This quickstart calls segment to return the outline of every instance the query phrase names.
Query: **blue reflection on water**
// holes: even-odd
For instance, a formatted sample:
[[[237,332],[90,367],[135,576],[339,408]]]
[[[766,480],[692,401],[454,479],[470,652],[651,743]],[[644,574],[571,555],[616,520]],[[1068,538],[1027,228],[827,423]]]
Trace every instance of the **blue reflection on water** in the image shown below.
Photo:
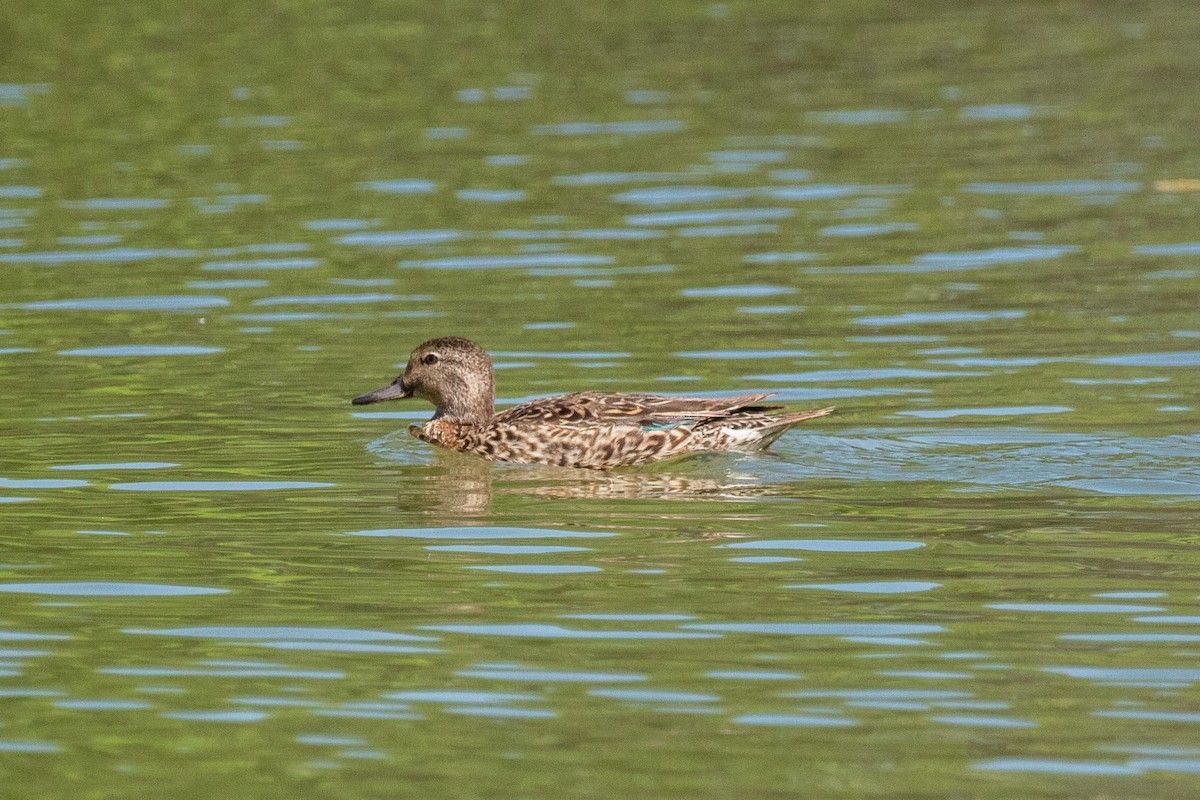
[[[616,262],[613,256],[560,253],[552,254],[539,254],[500,256],[464,256],[402,261],[397,265],[399,268],[463,270],[476,269],[492,269],[555,266],[582,266],[607,265]]]
[[[728,225],[702,226],[681,228],[676,231],[677,235],[683,237],[714,237],[737,236],[755,236],[775,233],[779,226],[766,224],[758,224],[756,225]]]
[[[188,258],[196,257],[200,253],[194,250],[180,249],[115,248],[102,250],[39,252],[0,254],[0,263],[54,265],[81,263],[130,263],[163,259]]]
[[[537,719],[552,718],[557,717],[557,712],[544,709],[527,709],[502,706],[450,706],[443,709],[446,713],[476,716],[483,716],[499,718],[511,718],[518,719],[522,718]]]
[[[1031,118],[1034,114],[1034,109],[1031,105],[1011,103],[1007,104],[994,104],[970,106],[966,106],[960,109],[960,119],[972,121],[1025,120]]]
[[[321,264],[321,259],[313,258],[279,258],[275,259],[266,258],[262,259],[229,260],[205,262],[200,266],[205,271],[239,271],[260,269],[265,270],[295,270],[315,268]]]
[[[321,231],[333,231],[360,230],[380,224],[379,220],[354,219],[349,218],[331,218],[306,221],[303,226],[306,230]]]
[[[714,546],[718,548],[756,549],[796,549],[823,552],[846,552],[869,553],[902,551],[925,547],[924,543],[908,541],[876,540],[820,539],[783,539],[767,540],[758,539],[730,543]]]
[[[742,563],[761,564],[794,562],[803,561],[803,558],[792,556],[741,556],[729,558],[730,562]]]
[[[589,551],[591,548],[554,545],[465,545],[429,545],[424,548],[431,551],[476,553],[485,554],[520,555],[554,554],[559,553]]]
[[[0,752],[29,753],[55,753],[62,750],[61,746],[52,742],[41,741],[37,740],[24,740],[0,739]]]
[[[225,352],[224,348],[218,347],[179,345],[146,345],[118,345],[76,349],[60,351],[58,355],[67,356],[131,357],[154,357],[200,355],[207,355]]]
[[[710,186],[687,185],[683,186],[674,185],[634,189],[612,195],[611,199],[615,202],[637,205],[671,205],[715,202],[751,198],[756,192],[752,189],[738,189]],[[633,222],[630,216],[625,219],[630,224],[656,224]],[[753,209],[729,210],[735,213],[753,211]],[[660,215],[648,214],[639,216],[655,217]],[[794,210],[784,209],[790,212],[787,216],[794,214]]]
[[[715,634],[711,634],[676,631],[630,630],[589,630],[569,629],[558,625],[527,623],[508,624],[430,625],[420,626],[422,630],[495,636],[561,639],[592,639],[596,640],[617,639],[707,639],[720,638]]]
[[[789,153],[784,150],[725,150],[723,151],[712,151],[706,154],[707,160],[718,163],[725,162],[765,164],[782,162],[788,159]]]
[[[1100,479],[1069,480],[1061,481],[1060,485],[1113,495],[1200,495],[1200,481],[1185,481],[1165,479],[1102,478]]]
[[[677,691],[618,689],[598,688],[587,690],[587,694],[594,696],[636,702],[702,703],[717,702],[721,700],[721,696],[716,695]]]
[[[972,769],[986,771],[1025,772],[1067,775],[1138,775],[1142,773],[1141,768],[1110,762],[1094,762],[1059,759],[1013,758],[1002,758],[976,762],[971,765]]]
[[[377,641],[381,640],[434,641],[439,637],[386,631],[337,628],[282,626],[242,626],[214,625],[160,629],[124,629],[122,633],[135,634],[223,639],[266,639],[332,641]]]
[[[518,682],[573,683],[619,683],[638,682],[646,680],[646,676],[634,673],[614,673],[579,671],[535,670],[535,669],[518,668],[501,669],[469,669],[456,672],[458,676]]]
[[[432,192],[436,189],[434,182],[424,179],[394,179],[390,180],[376,180],[357,183],[355,188],[390,194],[423,194]]]
[[[893,594],[929,591],[942,585],[934,582],[912,581],[875,581],[870,582],[835,583],[819,584],[791,584],[783,588],[794,588],[817,589],[832,591],[852,593],[883,594]]]
[[[62,202],[63,208],[104,211],[113,210],[117,211],[126,210],[155,210],[169,207],[171,203],[169,199],[153,198],[92,198],[83,200]]]
[[[1188,723],[1195,724],[1200,723],[1200,713],[1194,712],[1186,712],[1147,710],[1120,710],[1101,710],[1092,712],[1093,716],[1106,718],[1129,719],[1168,722]],[[1184,685],[1170,682],[1165,685],[1172,687]]]
[[[326,652],[355,653],[408,654],[419,653],[439,653],[444,651],[440,648],[405,645],[392,645],[371,643],[339,641],[335,642],[317,641],[283,641],[264,641],[259,644],[264,647],[280,650],[295,650]]]
[[[42,197],[44,192],[41,187],[16,185],[4,185],[0,187],[0,198],[9,199],[33,199]]]
[[[602,567],[582,565],[525,565],[513,564],[511,565],[468,565],[466,569],[519,574],[574,574],[602,572]]]
[[[681,626],[690,630],[712,631],[732,633],[771,634],[794,636],[899,636],[939,633],[946,630],[943,626],[937,625],[902,623],[839,623],[819,622],[815,623],[789,622],[767,623],[763,622],[751,623],[692,623]]]
[[[89,485],[89,481],[65,479],[13,479],[0,477],[0,488],[7,489],[48,489],[75,488]]]
[[[1200,366],[1200,351],[1179,351],[1175,352],[1147,353],[1138,353],[1085,359],[1089,363],[1105,365],[1147,367],[1183,367]]]
[[[945,324],[988,321],[1002,319],[1020,319],[1026,316],[1025,310],[1000,310],[991,312],[977,311],[912,312],[894,315],[861,317],[851,320],[856,324],[863,325],[882,326],[920,324]]]
[[[558,176],[551,178],[551,183],[555,185],[568,186],[608,186],[635,183],[643,183],[687,179],[693,177],[687,173],[657,172],[591,172],[576,175]]]
[[[732,719],[732,723],[746,725],[777,726],[812,727],[853,727],[860,724],[857,720],[845,717],[781,713],[758,713],[740,715]]]
[[[796,292],[795,288],[786,286],[768,285],[754,284],[756,285],[734,285],[705,288],[686,288],[680,291],[684,297],[764,297],[791,294]]]
[[[1155,245],[1143,245],[1133,247],[1131,252],[1136,255],[1157,256],[1183,256],[1200,255],[1200,242],[1187,242],[1182,243]]]
[[[386,293],[360,293],[356,294],[306,295],[269,297],[255,300],[253,304],[257,306],[269,306],[295,304],[312,305],[335,304],[360,304],[392,301],[400,299],[413,299]]]
[[[463,201],[468,201],[494,203],[520,202],[526,198],[526,192],[522,190],[463,189],[455,191],[456,198]]]
[[[406,701],[419,702],[470,704],[477,705],[541,700],[542,696],[537,694],[480,690],[447,689],[443,690],[409,690],[384,693],[384,698]]]
[[[141,710],[151,708],[152,704],[145,701],[109,699],[76,699],[72,700],[55,700],[54,707],[72,710],[118,711],[127,710]]]
[[[768,252],[751,254],[743,257],[744,263],[761,264],[799,263],[812,260],[822,257],[822,254],[809,252]]]
[[[1093,633],[1091,634],[1061,634],[1058,638],[1065,640],[1123,643],[1150,643],[1154,642],[1165,643],[1200,643],[1200,634],[1160,633]]]
[[[357,246],[380,247],[395,247],[422,246],[459,240],[465,235],[461,230],[444,229],[442,230],[422,230],[358,232],[335,237],[332,241],[337,244]]]
[[[1178,683],[1191,683],[1200,682],[1200,668],[1121,668],[1070,666],[1061,667],[1044,667],[1045,672],[1081,679],[1097,681],[1156,681]],[[1196,719],[1200,720],[1200,714],[1195,714]]]
[[[638,226],[656,226],[699,225],[726,222],[748,222],[784,219],[795,215],[795,209],[783,208],[748,208],[746,209],[724,209],[660,212],[629,215],[625,217],[626,224]]]
[[[253,288],[260,288],[269,285],[269,281],[258,279],[229,279],[227,280],[195,280],[187,282],[188,288],[217,290],[228,289]]]
[[[160,296],[104,297],[42,301],[22,304],[18,307],[29,310],[83,310],[106,311],[137,310],[189,310],[229,306],[229,301],[224,297],[188,295],[168,295]]]
[[[852,110],[835,110],[815,112],[808,112],[807,116],[815,122],[827,124],[862,125],[873,124],[896,123],[906,121],[909,116],[909,111],[894,109],[856,109]]]
[[[12,583],[0,584],[0,592],[54,595],[101,596],[183,596],[221,594],[229,593],[229,589],[192,586],[180,586],[160,584],[113,582],[46,582],[42,583]]]
[[[180,464],[171,462],[118,462],[114,463],[82,464],[51,465],[50,469],[66,471],[145,470],[171,468],[180,466]]]
[[[694,619],[695,615],[685,614],[653,613],[577,613],[558,615],[563,618],[590,620],[625,621],[684,621]]]
[[[969,183],[962,186],[962,191],[972,194],[1026,195],[1044,196],[1049,195],[1114,194],[1137,192],[1143,185],[1136,181],[1110,180],[1062,180],[1058,181],[1002,183],[998,182]]]

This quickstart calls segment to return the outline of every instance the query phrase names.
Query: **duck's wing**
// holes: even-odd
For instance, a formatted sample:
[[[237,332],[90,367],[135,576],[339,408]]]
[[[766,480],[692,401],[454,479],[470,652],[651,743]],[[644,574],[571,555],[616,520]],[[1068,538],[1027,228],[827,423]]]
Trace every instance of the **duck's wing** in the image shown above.
[[[782,407],[759,405],[771,394],[752,394],[720,398],[685,398],[646,394],[583,392],[539,399],[506,410],[495,417],[495,422],[506,424],[535,422],[581,426],[605,423],[637,425],[643,427],[660,427],[709,421],[747,413],[756,414]]]

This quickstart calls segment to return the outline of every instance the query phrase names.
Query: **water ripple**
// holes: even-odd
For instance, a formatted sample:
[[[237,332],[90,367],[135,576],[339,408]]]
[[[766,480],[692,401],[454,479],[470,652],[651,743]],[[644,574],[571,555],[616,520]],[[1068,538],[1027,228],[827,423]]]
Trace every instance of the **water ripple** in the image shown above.
[[[458,676],[507,681],[538,683],[619,683],[646,681],[646,676],[634,673],[614,673],[579,671],[540,670],[518,668],[507,668],[505,669],[469,669],[456,672]]]
[[[509,624],[441,625],[429,625],[421,626],[422,630],[483,635],[531,638],[602,640],[675,639],[708,639],[719,638],[716,634],[695,633],[676,631],[631,630],[587,630],[569,629],[558,625],[525,623]]]
[[[109,357],[157,357],[203,355],[208,355],[225,352],[224,348],[218,347],[183,345],[150,345],[117,345],[75,349],[61,351],[57,354],[64,356]]]
[[[475,539],[480,540],[513,539],[572,538],[598,538],[616,536],[616,533],[570,530],[506,527],[482,527],[440,528],[400,528],[365,530],[350,532],[346,535],[373,537],[399,537],[429,539]]]
[[[437,637],[388,631],[300,626],[254,626],[212,625],[176,628],[150,629],[131,628],[123,629],[123,633],[131,634],[207,638],[229,640],[247,639],[267,640],[363,642],[380,641],[436,641]]]
[[[753,623],[692,623],[681,626],[691,630],[712,631],[732,633],[771,634],[793,636],[835,636],[839,637],[852,636],[902,636],[940,633],[946,630],[943,626],[937,625],[902,623],[792,623],[778,622],[774,623],[757,622]]]
[[[335,486],[335,484],[322,482],[288,481],[154,481],[110,484],[109,489],[124,491],[175,492],[226,492],[294,490],[325,488]]]
[[[850,552],[865,553],[901,551],[925,547],[924,543],[907,541],[871,540],[796,539],[778,539],[774,540],[753,540],[736,542],[714,546],[718,548],[756,549],[794,549],[823,552]]]
[[[28,310],[82,310],[93,311],[164,310],[189,310],[229,306],[229,302],[226,298],[213,296],[169,295],[164,296],[110,297],[85,298],[35,302],[22,304],[17,307]]]
[[[929,591],[942,585],[935,582],[909,581],[876,581],[870,582],[812,584],[795,584],[787,585],[783,588],[819,589],[839,592],[877,594],[893,594]]]
[[[397,266],[403,269],[434,269],[457,270],[519,268],[554,266],[584,266],[607,265],[614,263],[616,258],[610,256],[561,253],[507,256],[465,256],[401,261]]]
[[[759,713],[755,714],[746,714],[733,718],[732,722],[736,724],[768,726],[818,727],[853,727],[861,724],[856,720],[844,717],[781,713]]]
[[[112,582],[46,582],[42,583],[12,583],[0,584],[0,592],[51,595],[86,596],[184,596],[222,594],[228,593],[229,589],[191,586],[180,586],[159,584]]]
[[[412,230],[400,231],[358,232],[335,237],[332,241],[337,244],[356,246],[379,247],[397,247],[424,246],[460,240],[466,235],[461,230],[442,229],[444,230]]]

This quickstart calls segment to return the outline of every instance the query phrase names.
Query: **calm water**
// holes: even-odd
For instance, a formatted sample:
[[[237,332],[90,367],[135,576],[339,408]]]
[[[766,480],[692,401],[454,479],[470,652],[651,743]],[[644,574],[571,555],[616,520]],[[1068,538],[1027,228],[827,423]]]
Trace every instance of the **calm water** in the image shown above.
[[[1200,266],[1197,72],[1200,13],[1183,3],[1014,4],[948,12],[937,4],[662,3],[616,10],[534,4],[189,6],[18,3],[0,26],[0,777],[13,797],[1070,797],[1186,797],[1200,792],[1200,432]],[[418,403],[352,408],[348,398],[389,381],[415,343],[445,333],[474,337],[495,353],[502,402],[585,388],[702,394],[769,390],[796,407],[838,404],[840,413],[792,432],[765,456],[721,456],[610,474],[492,465],[434,451],[401,431],[430,412]]]

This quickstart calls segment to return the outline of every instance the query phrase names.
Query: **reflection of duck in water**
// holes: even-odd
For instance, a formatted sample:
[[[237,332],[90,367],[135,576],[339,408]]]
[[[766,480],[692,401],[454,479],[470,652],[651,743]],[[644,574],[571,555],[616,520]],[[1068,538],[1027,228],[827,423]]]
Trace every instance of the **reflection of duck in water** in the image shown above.
[[[763,483],[757,475],[734,472],[730,468],[734,461],[718,457],[707,464],[691,462],[686,472],[679,466],[668,472],[661,466],[651,469],[614,470],[576,469],[539,464],[507,465],[503,469],[470,454],[435,448],[433,462],[406,472],[406,479],[398,484],[397,510],[431,517],[438,526],[459,526],[489,515],[494,499],[502,497],[501,505],[509,509],[513,498],[542,498],[566,501],[669,501],[738,503],[768,498],[796,498],[802,496],[794,485]],[[586,505],[572,506],[573,511],[556,505],[531,514],[547,513],[559,521],[585,513]],[[708,520],[723,512],[714,509],[702,512]],[[735,517],[744,522],[748,511],[739,511]],[[607,517],[605,526],[620,525]],[[394,434],[407,439],[407,431]]]
[[[832,413],[832,408],[781,414],[765,413],[781,406],[758,405],[769,394],[755,394],[716,399],[671,397],[643,394],[584,392],[534,400],[496,414],[493,371],[489,355],[475,343],[459,336],[429,340],[413,351],[403,374],[387,386],[352,399],[358,405],[416,396],[431,401],[437,409],[432,420],[408,430],[418,438],[441,447],[501,461],[602,469],[638,465],[697,452],[764,449],[795,423]]]

